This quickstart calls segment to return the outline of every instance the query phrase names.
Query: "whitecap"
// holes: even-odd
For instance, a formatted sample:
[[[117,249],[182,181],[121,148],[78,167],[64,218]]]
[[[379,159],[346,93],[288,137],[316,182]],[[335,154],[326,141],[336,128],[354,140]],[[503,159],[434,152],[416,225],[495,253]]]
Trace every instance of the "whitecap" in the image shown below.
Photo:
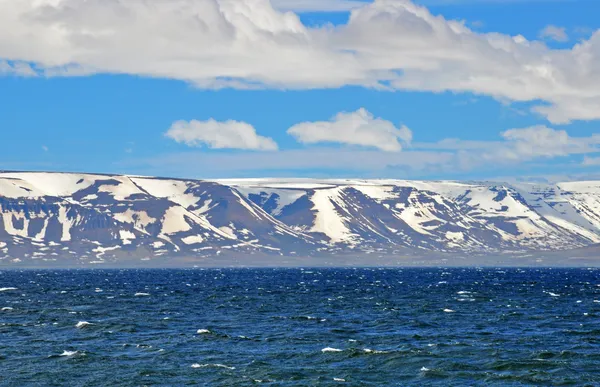
[[[460,295],[465,294],[471,294],[471,292],[469,291],[460,291],[456,293]]]
[[[198,329],[196,333],[199,334],[208,334],[213,333],[210,330],[206,329]]]
[[[64,350],[62,354],[58,355],[60,356],[67,357],[73,356],[79,353],[78,351],[72,351]]]
[[[11,307],[4,307],[0,310],[3,311],[11,311],[14,309]]]
[[[422,372],[426,372],[431,370],[425,367],[422,367],[420,370]]]
[[[328,352],[342,352],[343,350],[335,348],[328,347],[321,349],[321,352],[325,353]]]
[[[346,380],[342,378],[333,378],[333,381],[340,382],[346,382]]]
[[[455,313],[455,310],[449,309],[444,309],[443,311],[447,313]]]
[[[217,363],[215,364],[200,364],[196,363],[191,365],[192,368],[206,368],[210,367],[215,368],[223,368],[231,370],[233,370],[236,368],[222,364]]]
[[[19,289],[15,287],[2,287],[4,288],[0,288],[0,292],[8,291],[17,290]]]
[[[86,321],[80,321],[74,326],[79,329],[80,329],[92,324]]]
[[[149,295],[151,294],[142,292],[138,292],[133,295],[137,297],[144,296],[151,296]]]
[[[387,351],[383,351],[370,349],[367,348],[362,350],[366,353],[379,354],[383,354],[388,353]]]

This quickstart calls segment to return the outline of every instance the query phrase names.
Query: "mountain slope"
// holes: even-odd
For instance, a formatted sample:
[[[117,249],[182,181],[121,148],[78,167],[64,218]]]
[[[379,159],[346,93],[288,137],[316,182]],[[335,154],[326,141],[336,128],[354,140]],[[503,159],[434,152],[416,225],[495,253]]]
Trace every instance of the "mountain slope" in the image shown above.
[[[251,255],[303,256],[384,255],[440,253],[469,254],[478,253],[559,251],[569,249],[594,248],[600,241],[600,182],[573,182],[550,185],[529,184],[509,185],[500,183],[385,180],[262,179],[206,181],[92,174],[1,172],[0,177],[0,264],[11,264],[33,262],[81,264],[183,258],[193,263],[226,255],[242,260]]]

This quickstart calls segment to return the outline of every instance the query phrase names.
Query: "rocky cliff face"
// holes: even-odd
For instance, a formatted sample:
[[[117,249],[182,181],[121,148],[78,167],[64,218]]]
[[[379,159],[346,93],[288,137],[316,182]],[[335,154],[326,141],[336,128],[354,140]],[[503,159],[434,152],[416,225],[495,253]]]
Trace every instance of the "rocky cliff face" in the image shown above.
[[[190,262],[222,256],[243,258],[252,255],[331,257],[342,254],[360,255],[385,254],[390,255],[414,252],[482,253],[554,251],[585,248],[600,243],[600,182],[571,182],[551,185],[447,182],[443,181],[266,179],[207,181],[65,173],[0,173],[0,264],[31,262],[67,262],[78,264],[117,262],[121,260],[167,260],[173,257],[185,258]]]

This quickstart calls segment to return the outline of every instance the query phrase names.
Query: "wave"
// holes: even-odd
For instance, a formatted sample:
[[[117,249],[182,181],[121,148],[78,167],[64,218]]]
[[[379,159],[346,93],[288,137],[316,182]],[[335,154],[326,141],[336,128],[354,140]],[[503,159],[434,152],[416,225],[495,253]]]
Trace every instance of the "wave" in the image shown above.
[[[79,354],[79,351],[71,351],[65,350],[58,356],[65,357],[70,357]]]
[[[93,325],[92,323],[85,321],[79,321],[75,326],[76,328],[81,329],[87,327],[85,326]]]
[[[231,370],[235,370],[235,367],[229,366],[222,364],[216,363],[206,364],[202,364],[196,363],[191,365],[192,368],[223,368]]]
[[[366,348],[362,350],[366,353],[373,354],[385,354],[390,353],[387,351],[375,350],[367,348]]]
[[[8,291],[17,290],[19,289],[15,287],[2,287],[4,288],[0,288],[0,292]]]
[[[560,294],[552,293],[554,292],[544,291],[544,293],[546,293],[553,297],[560,297]]]
[[[344,350],[330,347],[326,347],[321,350],[321,352],[325,353],[330,352],[341,352]]]

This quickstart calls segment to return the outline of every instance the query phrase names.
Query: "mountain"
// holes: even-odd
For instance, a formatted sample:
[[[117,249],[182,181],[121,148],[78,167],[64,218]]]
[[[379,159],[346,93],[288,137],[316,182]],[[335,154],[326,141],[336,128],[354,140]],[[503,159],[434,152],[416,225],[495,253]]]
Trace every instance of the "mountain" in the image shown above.
[[[436,181],[374,180],[258,179],[207,181],[112,175],[60,173],[0,172],[0,265],[78,266],[96,264],[141,263],[163,265],[233,262],[240,264],[262,262],[339,262],[340,257],[359,263],[379,262],[384,257],[493,256],[511,254],[518,256],[550,255],[569,250],[586,252],[585,257],[600,257],[600,181],[571,182],[558,184]]]

